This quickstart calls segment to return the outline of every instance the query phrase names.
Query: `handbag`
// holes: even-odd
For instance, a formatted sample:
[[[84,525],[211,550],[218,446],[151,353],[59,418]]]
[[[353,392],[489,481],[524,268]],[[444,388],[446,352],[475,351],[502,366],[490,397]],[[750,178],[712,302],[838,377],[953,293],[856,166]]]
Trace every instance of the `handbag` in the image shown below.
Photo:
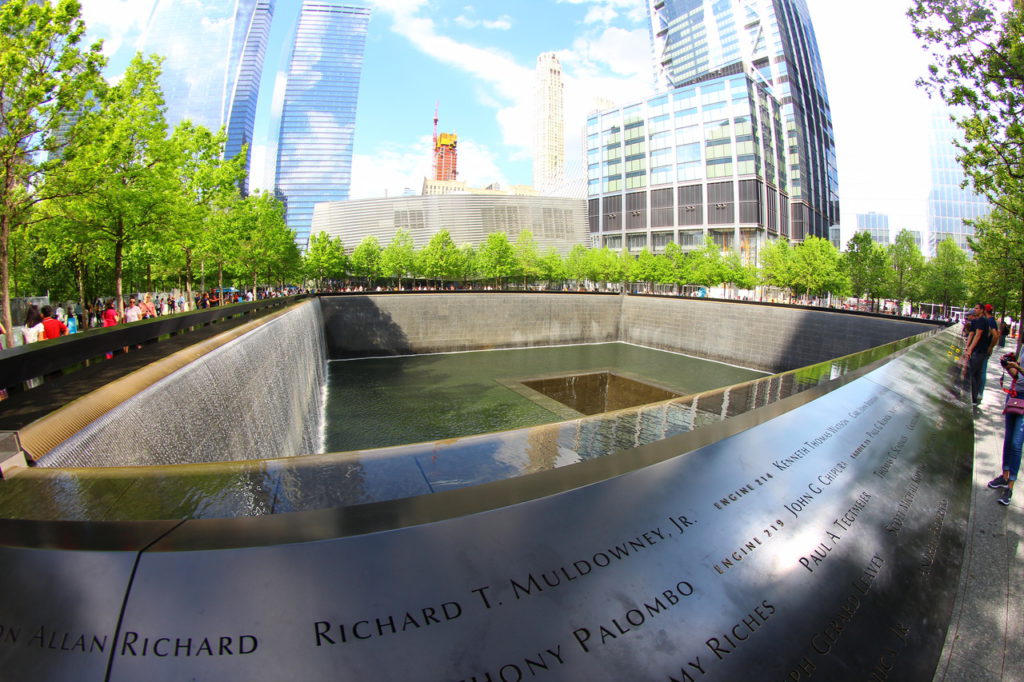
[[[1009,414],[1024,415],[1024,398],[1008,396],[1004,407],[1003,414]]]

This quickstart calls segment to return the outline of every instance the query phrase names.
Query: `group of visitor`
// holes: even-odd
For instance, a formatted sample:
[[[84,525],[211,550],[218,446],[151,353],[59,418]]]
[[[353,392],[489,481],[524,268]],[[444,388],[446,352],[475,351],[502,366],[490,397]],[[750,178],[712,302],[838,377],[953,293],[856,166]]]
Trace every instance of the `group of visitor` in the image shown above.
[[[1010,379],[1009,387],[1004,386],[1001,379],[1000,386],[1007,395],[1003,404],[1004,432],[1001,473],[988,483],[988,488],[1003,490],[997,501],[1004,506],[1009,505],[1020,468],[1024,441],[1024,383],[1021,377],[1021,367],[1015,353],[1011,352],[1000,356],[1000,363]],[[989,304],[977,304],[966,316],[963,329],[965,348],[962,358],[965,376],[969,380],[973,405],[978,407],[984,394],[987,366],[996,346],[1003,347],[1013,328],[1006,319],[998,320],[993,313],[993,307]]]

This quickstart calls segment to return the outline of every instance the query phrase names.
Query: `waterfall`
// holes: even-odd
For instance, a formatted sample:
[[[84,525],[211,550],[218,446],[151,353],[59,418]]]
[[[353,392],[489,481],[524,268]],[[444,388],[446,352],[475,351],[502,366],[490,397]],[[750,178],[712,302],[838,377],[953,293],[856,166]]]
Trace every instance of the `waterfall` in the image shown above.
[[[253,329],[229,341],[133,395],[42,457],[37,464],[46,467],[99,467],[173,464],[278,458],[322,451],[326,373],[326,347],[319,299],[300,303],[270,320],[255,320]]]

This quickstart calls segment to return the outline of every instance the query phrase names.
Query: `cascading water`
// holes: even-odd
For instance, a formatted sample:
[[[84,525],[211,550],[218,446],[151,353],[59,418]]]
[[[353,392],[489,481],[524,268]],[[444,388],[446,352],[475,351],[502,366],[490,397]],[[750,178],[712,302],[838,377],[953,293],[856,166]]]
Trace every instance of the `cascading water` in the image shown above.
[[[322,451],[324,394],[326,382],[326,349],[319,299],[306,302],[230,341],[139,392],[46,454],[36,464],[45,467],[98,467],[176,464],[288,457]]]

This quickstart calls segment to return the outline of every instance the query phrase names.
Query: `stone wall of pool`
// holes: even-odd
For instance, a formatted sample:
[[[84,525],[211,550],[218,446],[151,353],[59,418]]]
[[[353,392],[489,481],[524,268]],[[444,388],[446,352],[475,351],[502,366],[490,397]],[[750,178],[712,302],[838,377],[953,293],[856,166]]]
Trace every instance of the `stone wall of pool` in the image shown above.
[[[829,311],[745,303],[668,297],[577,294],[461,293],[445,294],[333,296],[320,299],[329,358],[344,358],[622,341],[659,349],[679,352],[769,372],[786,371],[871,348],[933,329],[934,324]]]

